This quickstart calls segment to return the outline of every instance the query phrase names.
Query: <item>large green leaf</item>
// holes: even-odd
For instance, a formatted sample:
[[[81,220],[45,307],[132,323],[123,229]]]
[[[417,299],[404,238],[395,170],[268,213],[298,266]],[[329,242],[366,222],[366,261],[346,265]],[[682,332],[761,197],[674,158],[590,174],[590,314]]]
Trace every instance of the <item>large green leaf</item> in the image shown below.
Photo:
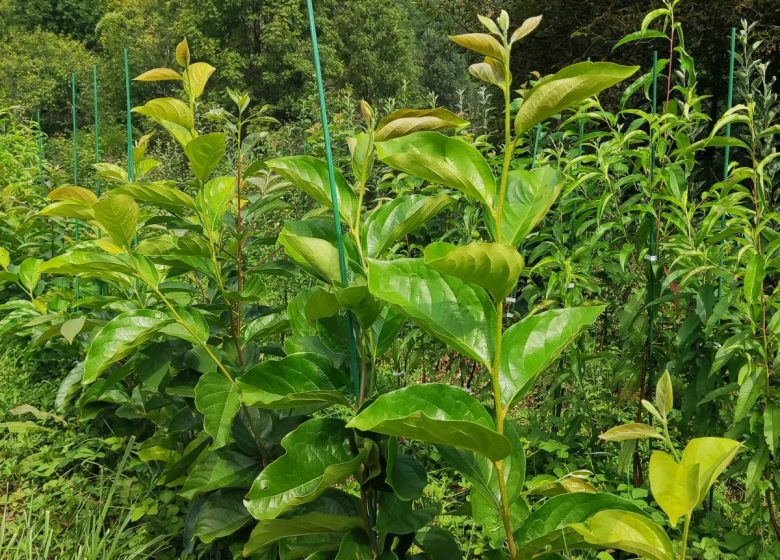
[[[515,133],[519,135],[529,130],[538,123],[606,89],[631,76],[638,70],[640,66],[624,66],[607,62],[581,62],[564,68],[553,75],[544,78],[527,93],[515,119]]]
[[[499,373],[504,406],[511,406],[524,396],[530,390],[538,376],[555,360],[569,343],[596,320],[600,313],[604,310],[604,306],[591,306],[589,307],[576,307],[551,310],[527,317],[510,327],[503,335],[501,360]]]
[[[712,486],[718,477],[730,464],[742,446],[739,442],[727,438],[711,437],[703,437],[690,440],[683,452],[682,461],[684,465],[698,464],[698,497],[697,506],[701,504]]]
[[[280,360],[267,360],[257,365],[244,375],[239,378],[237,382],[241,390],[241,398],[246,405],[270,409],[285,409],[306,406],[327,406],[333,404],[350,405],[347,397],[350,381],[347,375],[333,367],[327,359],[316,354],[301,353],[287,356]]]
[[[542,166],[528,170],[517,169],[509,172],[508,177],[506,196],[502,212],[502,242],[515,246],[519,245],[532,230],[544,217],[561,192],[564,181],[563,174],[549,166]],[[487,215],[487,220],[491,235],[496,239],[496,226],[491,216]]]
[[[234,444],[217,450],[205,453],[190,471],[179,494],[190,501],[203,493],[225,488],[244,488],[250,485],[262,467],[259,457],[246,455],[238,450]]]
[[[266,162],[268,168],[288,179],[291,183],[323,205],[332,209],[332,203],[327,163],[311,156],[290,156],[271,160]],[[335,169],[335,179],[339,200],[339,212],[343,220],[350,224],[354,224],[358,212],[357,198],[340,171]]]
[[[40,279],[43,261],[39,259],[28,257],[20,264],[17,273],[19,281],[28,292],[32,293],[35,289]]]
[[[280,233],[278,239],[288,255],[298,266],[332,284],[341,284],[341,273],[338,249],[330,240],[309,236],[308,228],[300,227],[306,222],[287,222]]]
[[[41,273],[106,277],[120,275],[128,275],[133,273],[133,269],[123,260],[116,256],[92,251],[76,250],[59,255],[43,263],[40,268]]]
[[[197,410],[204,415],[204,429],[213,439],[213,448],[219,448],[227,444],[230,436],[233,421],[240,408],[240,390],[238,384],[229,380],[221,373],[212,372],[202,375],[195,388],[195,403]]]
[[[209,181],[202,187],[197,196],[195,202],[200,218],[205,229],[213,235],[215,235],[222,223],[225,214],[235,194],[236,182],[235,177],[218,177]]]
[[[397,198],[383,205],[372,212],[366,220],[364,231],[366,252],[369,257],[378,257],[400,239],[422,226],[453,203],[455,199],[445,194],[430,196],[412,194]]]
[[[493,419],[479,401],[461,389],[447,385],[431,383],[412,386],[383,394],[351,420],[346,426],[364,431],[372,431],[393,436],[410,438],[432,443],[463,448],[478,452],[493,460],[500,460],[507,456],[511,449],[508,439],[495,431]]]
[[[247,495],[245,503],[251,514],[258,520],[274,519],[297,506],[313,501],[333,485],[342,483],[357,470],[368,452],[368,448],[363,448],[357,455],[352,452],[350,444],[351,432],[344,427],[343,421],[332,418],[314,418],[302,424],[281,440],[286,453],[263,470],[254,482]]]
[[[201,96],[210,77],[216,69],[207,63],[203,62],[197,62],[188,65],[182,74],[182,79],[185,89],[192,97],[197,98]]]
[[[194,123],[194,117],[187,104],[178,99],[172,98],[157,98],[149,101],[144,106],[132,108],[134,112],[144,115],[159,121],[167,121],[179,126],[188,131],[192,130]]]
[[[755,254],[750,260],[745,268],[743,289],[746,302],[750,304],[758,302],[763,291],[763,284],[766,273],[766,257],[762,254]]]
[[[387,262],[371,259],[369,263],[369,289],[374,296],[395,305],[423,329],[465,355],[486,365],[491,365],[495,350],[495,310],[486,292],[481,288],[455,277],[444,274],[425,264],[422,259],[401,259]]]
[[[356,528],[344,535],[340,544],[338,552],[334,560],[366,560],[373,557],[370,544],[370,539],[363,529]]]
[[[649,476],[651,489],[653,497],[660,507],[668,516],[672,526],[676,525],[678,519],[691,513],[697,505],[698,495],[699,465],[695,463],[689,464],[676,462],[672,456],[662,451],[654,451],[649,462]]]
[[[293,538],[316,535],[336,535],[335,550],[342,535],[362,525],[358,499],[339,490],[330,489],[316,500],[298,508],[281,518],[264,520],[257,524],[250,536],[243,550],[244,556],[249,555],[266,548],[280,541]]]
[[[445,108],[435,108],[433,109],[400,109],[395,111],[382,119],[378,125],[374,137],[375,141],[379,142],[399,137],[416,132],[423,131],[459,130],[470,124]]]
[[[84,364],[84,374],[81,382],[85,385],[94,382],[103,371],[109,366],[134,352],[141,345],[155,337],[162,328],[173,322],[172,318],[164,312],[150,309],[142,309],[125,312],[115,317],[102,327],[95,336],[87,352]]]
[[[199,511],[195,523],[194,533],[203,543],[209,543],[232,534],[243,527],[251,518],[243,504],[243,491],[238,490],[214,494],[206,498]]]
[[[446,136],[437,132],[417,132],[411,134],[376,144],[377,156],[385,163],[395,168],[434,183],[438,183],[460,191],[491,208],[496,189],[495,180],[491,168],[477,148],[461,139]]]
[[[576,523],[570,526],[583,537],[586,542],[600,548],[608,548],[622,550],[650,560],[672,560],[674,556],[674,547],[665,532],[655,522],[643,515],[628,511],[612,510],[605,510],[597,513],[582,523]]]
[[[96,202],[92,207],[95,218],[100,222],[101,226],[111,237],[116,244],[125,247],[130,247],[135,237],[140,210],[134,199],[124,194],[110,194]]]
[[[424,247],[424,262],[442,273],[453,276],[485,288],[498,300],[502,299],[516,288],[517,282],[525,262],[514,246],[498,243],[487,243],[478,241],[460,247],[444,242],[436,242]]]
[[[186,193],[176,188],[174,183],[166,181],[156,181],[150,182],[126,184],[112,191],[118,194],[125,194],[140,202],[151,203],[170,211],[178,212],[183,208],[194,209],[195,205],[194,200]]]
[[[226,138],[225,133],[219,132],[206,134],[193,139],[185,146],[184,150],[189,160],[193,173],[201,182],[205,182],[208,177],[217,167],[224,156],[226,148],[225,144]]]
[[[576,547],[585,540],[569,526],[573,524],[585,522],[592,516],[603,510],[616,510],[633,512],[641,515],[645,515],[637,506],[625,499],[610,494],[577,492],[552,497],[528,516],[515,532],[519,558],[533,558],[539,552],[546,551],[550,553]]]

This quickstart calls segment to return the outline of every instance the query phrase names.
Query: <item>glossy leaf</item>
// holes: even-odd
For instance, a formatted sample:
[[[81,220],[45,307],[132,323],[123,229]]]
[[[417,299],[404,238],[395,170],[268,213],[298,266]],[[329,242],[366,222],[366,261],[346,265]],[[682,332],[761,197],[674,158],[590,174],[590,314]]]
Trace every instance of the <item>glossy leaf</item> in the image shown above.
[[[504,333],[502,341],[502,352],[499,373],[504,406],[510,407],[527,394],[540,374],[556,359],[569,343],[593,323],[604,309],[604,306],[591,306],[549,310],[523,319],[513,325]]]
[[[624,66],[607,62],[581,62],[564,68],[553,75],[542,79],[524,96],[524,100],[515,118],[515,133],[519,135],[529,130],[538,123],[620,82],[628,78],[638,70],[639,66]]]
[[[290,156],[271,160],[266,162],[268,168],[289,180],[296,187],[326,207],[332,209],[331,193],[327,166],[326,162],[310,156]],[[335,179],[339,200],[339,211],[341,218],[349,224],[354,224],[358,210],[356,196],[347,183],[340,171],[335,169]]]
[[[483,56],[490,57],[499,61],[503,61],[506,57],[506,49],[493,36],[483,33],[469,33],[467,34],[455,35],[449,37],[452,41],[459,45]]]
[[[19,281],[26,290],[30,293],[34,291],[40,279],[43,265],[43,261],[39,259],[28,257],[20,264],[17,273]]]
[[[84,374],[81,382],[85,385],[94,382],[103,371],[109,366],[134,352],[141,345],[155,337],[162,328],[174,321],[167,313],[150,309],[141,309],[126,312],[114,317],[97,332],[88,349],[84,364]]]
[[[101,226],[111,237],[116,244],[123,247],[129,247],[135,238],[140,211],[134,199],[124,194],[110,194],[109,196],[102,198],[91,207],[96,219],[100,222]]]
[[[479,201],[491,207],[496,189],[495,180],[491,168],[482,155],[474,146],[459,138],[449,137],[437,132],[417,132],[399,138],[377,143],[376,148],[378,156],[383,162],[390,166],[433,183],[437,183],[462,192],[472,199]]]
[[[510,44],[523,39],[534,31],[538,27],[542,20],[542,16],[535,16],[525,19],[523,22],[512,34],[510,38]]]
[[[532,558],[537,553],[544,551],[552,552],[569,549],[567,547],[576,548],[579,536],[570,526],[576,523],[583,523],[600,511],[609,510],[627,511],[644,515],[637,506],[625,499],[605,493],[594,494],[578,492],[578,493],[565,494],[551,498],[540,507],[536,509],[526,518],[515,532],[519,558]]]
[[[220,448],[228,443],[233,421],[240,408],[240,390],[238,384],[229,380],[221,373],[207,373],[201,376],[195,388],[195,403],[197,410],[204,415],[204,429],[213,439],[213,448]]]
[[[495,350],[495,336],[493,326],[495,322],[495,310],[486,292],[480,288],[455,277],[443,274],[424,263],[422,259],[401,259],[392,261],[369,260],[369,289],[374,296],[395,305],[423,329],[465,355],[486,365],[491,364]]]
[[[314,418],[302,424],[282,439],[281,443],[287,453],[265,468],[254,482],[247,495],[245,504],[252,515],[259,520],[274,519],[300,505],[313,501],[333,485],[342,483],[357,470],[368,452],[366,447],[357,454],[353,454],[349,442],[351,435],[341,420],[330,418]]]
[[[175,98],[166,97],[162,98],[152,99],[143,106],[133,108],[134,112],[141,114],[160,121],[168,121],[183,128],[189,132],[194,126],[194,117],[187,104],[180,100]]]
[[[156,68],[147,71],[134,78],[135,81],[166,81],[170,80],[181,81],[182,77],[178,72],[169,68]]]
[[[515,290],[520,273],[524,266],[524,261],[514,246],[497,243],[474,242],[464,246],[457,247],[453,244],[442,242],[435,242],[425,247],[424,254],[425,263],[442,273],[453,276],[485,288],[498,300]]]
[[[700,466],[695,463],[677,463],[671,455],[662,451],[654,451],[651,456],[649,467],[649,474],[651,490],[655,500],[668,517],[672,526],[676,525],[679,518],[690,514],[697,505],[699,493],[698,484]]]
[[[661,527],[645,516],[630,511],[610,510],[604,510],[597,513],[584,522],[571,525],[587,542],[600,548],[616,549],[635,554],[639,557],[654,560],[672,560],[675,554],[673,545]]]
[[[83,187],[72,185],[65,185],[53,189],[48,193],[46,198],[53,201],[63,201],[67,200],[77,202],[83,204],[84,206],[91,207],[98,199],[96,195],[90,190]]]
[[[226,147],[225,143],[226,139],[225,133],[219,132],[206,134],[193,139],[185,146],[184,150],[189,160],[193,173],[201,182],[205,182],[208,177],[217,167],[224,156]]]
[[[250,485],[262,467],[259,457],[246,455],[233,444],[215,451],[205,453],[191,469],[179,494],[190,501],[204,493],[226,488],[244,488]]]
[[[504,459],[510,452],[509,440],[495,431],[493,419],[479,401],[461,389],[447,385],[436,383],[416,385],[383,394],[351,420],[346,426],[351,428],[457,447],[476,451],[494,460]]]
[[[459,130],[466,127],[469,123],[447,109],[440,108],[432,109],[400,109],[393,112],[381,120],[376,129],[373,140],[379,142],[403,136],[412,133],[422,131],[430,131]]]
[[[364,530],[356,528],[346,534],[340,544],[335,560],[366,560],[374,557],[371,550],[370,541]]]
[[[308,221],[303,222],[286,222],[278,237],[278,241],[284,248],[288,256],[300,267],[330,283],[336,285],[341,285],[341,273],[338,249],[330,239],[324,239],[316,236],[319,232],[310,228]]]
[[[235,195],[236,181],[235,177],[217,177],[207,182],[201,189],[196,197],[195,204],[204,227],[215,236],[219,229],[230,204]]]
[[[673,390],[671,378],[668,371],[665,371],[657,383],[655,401],[657,408],[665,418],[674,408],[673,397]]]
[[[366,252],[369,257],[378,257],[400,239],[428,223],[434,217],[449,207],[454,203],[454,199],[447,195],[442,194],[434,196],[414,195],[409,195],[397,198],[383,205],[375,210],[367,217],[364,230]]]
[[[215,70],[215,68],[207,63],[203,62],[197,62],[187,66],[182,75],[182,79],[185,90],[190,95],[195,98],[200,97],[203,93],[208,80]]]
[[[194,209],[195,205],[194,200],[186,193],[176,188],[173,183],[165,181],[153,181],[155,182],[133,183],[124,185],[112,191],[118,194],[125,194],[140,202],[152,203],[164,209],[171,210],[176,212],[183,208]]]
[[[238,379],[237,383],[240,388],[242,400],[246,405],[269,409],[284,409],[313,406],[327,406],[333,404],[350,405],[348,398],[350,382],[349,377],[343,372],[334,368],[326,358],[315,354],[302,353],[289,355],[280,360],[267,360],[255,366]]]
[[[744,290],[745,300],[750,304],[757,303],[760,299],[763,289],[763,284],[766,273],[765,269],[766,265],[765,260],[765,256],[761,254],[755,254],[748,263],[744,275]]]
[[[502,212],[502,242],[517,246],[531,233],[536,226],[545,216],[559,195],[564,183],[564,178],[563,174],[549,166],[543,166],[528,170],[513,170],[509,171],[506,196]],[[496,239],[496,226],[493,220],[488,216],[488,226],[493,238]]]
[[[229,536],[243,527],[251,518],[242,501],[244,491],[232,491],[212,495],[207,498],[201,507],[196,519],[194,533],[201,541],[208,544],[219,538]]]

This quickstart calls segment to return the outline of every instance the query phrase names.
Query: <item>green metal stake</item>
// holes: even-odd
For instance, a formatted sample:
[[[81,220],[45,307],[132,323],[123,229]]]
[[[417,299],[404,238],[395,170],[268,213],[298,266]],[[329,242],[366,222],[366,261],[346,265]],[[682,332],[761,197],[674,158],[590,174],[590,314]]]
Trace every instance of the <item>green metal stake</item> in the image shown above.
[[[100,163],[100,124],[99,109],[98,90],[97,65],[93,65],[92,71],[93,85],[93,115],[94,123],[95,145],[95,163]],[[101,184],[99,176],[96,176],[95,181],[95,191],[98,196],[100,196],[101,190]],[[98,240],[102,237],[102,229],[98,226],[97,233]]]
[[[736,36],[736,28],[732,26],[731,34],[728,82],[727,110],[731,109],[733,105],[734,72],[735,64]],[[730,146],[726,144],[724,152],[723,183],[728,179],[730,160]],[[723,279],[719,275],[717,295],[720,297],[722,293]],[[727,123],[725,130],[725,137],[731,137],[731,123]],[[725,212],[721,217],[720,225],[721,229],[725,229],[726,223],[726,216]],[[720,259],[720,264],[723,265],[723,255],[721,252]]]
[[[648,318],[647,380],[646,390],[653,385],[653,358],[655,306],[650,304],[655,300],[655,287],[656,283],[654,263],[657,259],[656,221],[655,216],[651,214],[650,218],[649,245],[648,249],[647,286]],[[657,71],[658,53],[654,50],[652,60],[652,101],[651,114],[655,116],[657,112]],[[655,170],[656,148],[655,143],[651,135],[651,155],[649,177],[650,200],[653,208],[653,189]]]
[[[335,173],[328,122],[325,95],[314,14],[314,10],[312,0],[307,0],[307,9],[315,70],[316,79],[324,138],[330,190],[332,203],[339,260],[341,282],[344,286],[348,285],[348,271],[339,210],[339,197],[335,181]],[[350,354],[350,364],[356,396],[360,400],[360,378],[358,360],[354,332],[354,319],[351,313],[348,313],[348,343]]]
[[[74,185],[78,185],[78,142],[77,119],[77,109],[76,78],[76,74],[72,72],[71,81],[71,89],[72,97],[71,101],[72,117],[72,176]],[[74,280],[75,295],[77,300],[80,298],[80,280],[78,276]],[[75,223],[75,240],[78,244],[79,238],[79,222],[76,218]]]
[[[130,79],[129,66],[128,49],[124,48],[124,66],[125,82],[126,104],[127,147],[127,170],[129,182],[134,182],[135,178],[134,162],[133,157],[133,134],[132,125],[131,98]]]
[[[542,127],[541,123],[538,123],[535,130],[535,137],[534,141],[531,168],[535,168],[537,163],[537,156],[540,142]]]

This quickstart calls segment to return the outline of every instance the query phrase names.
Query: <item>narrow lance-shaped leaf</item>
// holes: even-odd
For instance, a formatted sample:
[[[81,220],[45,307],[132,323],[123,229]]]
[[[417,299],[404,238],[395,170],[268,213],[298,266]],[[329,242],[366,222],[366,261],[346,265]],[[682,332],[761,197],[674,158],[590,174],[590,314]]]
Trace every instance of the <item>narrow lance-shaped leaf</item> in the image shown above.
[[[606,441],[612,441],[617,442],[650,438],[663,439],[663,436],[652,426],[642,423],[629,423],[614,427],[599,435],[600,438]]]
[[[493,460],[500,460],[508,455],[511,448],[508,439],[495,431],[493,420],[479,401],[461,389],[443,384],[423,384],[408,387],[384,394],[354,417],[346,426],[365,431],[373,431],[398,437],[403,437],[468,449],[478,452]]]
[[[544,78],[527,93],[515,119],[515,133],[519,135],[529,130],[538,123],[606,89],[631,76],[638,70],[640,66],[624,66],[607,62],[581,62],[564,68],[555,74]]]

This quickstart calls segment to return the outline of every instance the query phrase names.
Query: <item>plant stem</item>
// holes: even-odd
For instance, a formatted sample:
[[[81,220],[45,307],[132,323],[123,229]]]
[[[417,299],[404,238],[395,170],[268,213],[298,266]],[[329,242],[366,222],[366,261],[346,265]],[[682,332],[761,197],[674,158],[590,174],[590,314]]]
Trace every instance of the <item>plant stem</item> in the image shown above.
[[[684,524],[681,547],[680,560],[686,560],[687,545],[689,530],[692,514],[688,513],[684,519]]]

